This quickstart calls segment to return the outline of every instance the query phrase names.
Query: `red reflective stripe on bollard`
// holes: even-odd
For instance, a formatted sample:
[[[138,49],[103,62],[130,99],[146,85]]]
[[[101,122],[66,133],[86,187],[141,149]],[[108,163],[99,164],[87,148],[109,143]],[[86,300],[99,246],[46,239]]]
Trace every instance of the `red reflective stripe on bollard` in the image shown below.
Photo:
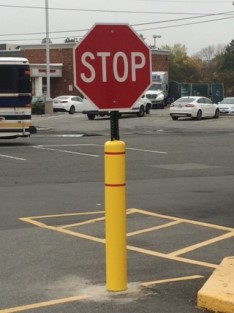
[[[105,155],[123,155],[126,153],[124,152],[105,152]]]
[[[126,184],[105,184],[106,187],[122,187],[126,186]]]

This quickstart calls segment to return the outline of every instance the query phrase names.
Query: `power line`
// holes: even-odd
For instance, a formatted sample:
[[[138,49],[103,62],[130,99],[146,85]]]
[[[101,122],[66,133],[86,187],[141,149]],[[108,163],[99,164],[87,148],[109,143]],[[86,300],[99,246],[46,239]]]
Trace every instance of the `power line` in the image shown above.
[[[203,15],[193,17],[189,17],[176,19],[167,20],[154,22],[150,22],[137,24],[131,25],[134,26],[140,26],[145,25],[162,23],[171,22],[186,20],[190,19],[205,18],[203,17],[219,16],[225,14],[231,15],[227,13],[233,13],[234,11],[227,11],[229,12],[215,13],[214,13]],[[234,17],[234,16],[230,16],[233,17]],[[225,19],[224,17],[223,19]]]
[[[206,21],[200,21],[191,23],[181,24],[172,25],[164,26],[155,28],[141,29],[136,31],[145,31],[157,29],[157,30],[159,29],[163,29],[175,27],[186,26],[191,25],[204,23],[208,23],[210,22],[224,20],[234,18],[234,16],[230,17],[228,17],[224,18],[214,19]]]
[[[181,24],[171,25],[154,28],[141,29],[135,30],[138,32],[148,31],[148,30],[172,28],[184,26],[187,26],[197,24],[213,22],[228,19],[234,18],[234,16],[229,17],[223,18],[209,20],[207,21],[200,21],[191,23]],[[52,32],[55,33],[64,33],[69,32],[67,33],[76,32],[87,31],[90,29],[84,29],[82,30],[78,30],[62,31]],[[20,38],[22,39],[18,39],[6,40],[12,42],[23,41],[27,41],[38,40],[38,38],[32,39],[24,39]],[[50,39],[64,39],[68,37],[66,37],[50,37]],[[131,26],[133,27],[137,25],[132,24]],[[43,33],[33,33],[36,34],[45,34]],[[82,36],[77,36],[77,35],[74,37],[84,37]],[[137,24],[138,27],[141,24]],[[0,35],[1,36],[6,36],[4,35]],[[154,22],[157,23],[159,22]]]
[[[146,25],[155,24],[165,23],[181,21],[207,17],[216,16],[233,13],[234,11],[227,11],[229,12],[214,13],[203,15],[190,17],[174,19],[164,20],[153,22],[141,23],[135,24],[130,25],[132,26],[142,26]],[[35,32],[31,33],[23,33],[0,34],[0,37],[13,36],[22,36],[29,35],[27,36],[36,35],[42,35],[45,33],[43,32]],[[66,33],[75,32],[84,32],[90,30],[88,29],[79,29],[81,30],[77,30],[57,31],[51,31],[50,34]],[[190,23],[190,26],[192,24],[196,24],[200,23],[207,22],[222,20],[232,18],[234,17],[234,14],[233,16],[224,18],[216,19],[194,23]],[[179,25],[172,25],[170,26],[160,27],[161,29],[164,28],[175,27]],[[184,25],[189,25],[189,24],[181,24],[181,26]],[[151,29],[146,29],[149,30]]]
[[[180,18],[176,19],[163,20],[154,22],[140,23],[136,24],[132,24],[133,27],[140,26],[155,24],[174,22],[201,18],[205,18],[213,16],[229,15],[229,17],[226,17],[204,21],[199,21],[191,23],[177,24],[169,25],[167,26],[157,27],[157,29],[163,29],[175,27],[185,26],[204,23],[212,22],[234,18],[233,11],[222,12],[218,13],[204,14],[197,15],[199,13],[185,13],[151,12],[129,11],[119,11],[99,10],[79,9],[74,9],[79,10],[92,11],[105,12],[134,13],[169,14],[191,14],[196,16]],[[4,34],[0,34],[0,37],[13,36],[25,36],[44,35],[44,32],[35,32],[33,33],[26,33]],[[82,29],[78,30],[56,31],[50,32],[50,34],[57,34],[77,32],[86,32],[90,29]],[[43,7],[22,6],[0,5],[6,7],[29,8],[39,8],[45,10],[45,8]],[[20,38],[22,39],[15,39],[11,40],[9,39],[6,41],[25,41],[40,40],[37,38],[26,39]],[[144,31],[153,30],[156,28],[149,28],[145,29],[141,29],[136,31]],[[50,37],[50,39],[63,39],[67,37]],[[52,9],[65,10],[75,10],[72,9],[56,8]],[[77,37],[83,37],[81,36],[74,36]]]
[[[110,13],[114,13],[139,14],[166,14],[171,15],[169,14],[176,15],[202,15],[206,16],[207,15],[206,13],[182,12],[162,12],[142,11],[122,10],[112,10],[94,9],[90,9],[70,8],[50,7],[49,6],[48,10],[68,11],[72,11],[91,12]],[[1,5],[0,3],[0,7],[12,8],[23,9],[34,9],[45,10],[45,7],[41,6],[28,6],[8,5]],[[221,14],[228,14],[228,12],[224,12],[222,13],[218,13]],[[189,1],[185,1],[183,2],[187,2]]]
[[[0,37],[15,36],[22,36],[29,35],[27,36],[36,35],[42,35],[45,33],[43,32],[33,32],[31,33],[18,33],[4,34],[0,34]],[[58,31],[50,31],[50,34],[62,33],[79,32],[84,32],[90,30],[88,29],[82,29],[78,30],[74,30]]]
[[[137,0],[135,1],[140,1],[147,2],[145,1],[160,2],[169,2],[174,3],[178,2],[185,3],[211,3],[209,4],[218,3],[230,3],[230,1],[215,1],[211,0],[213,1],[195,0]]]

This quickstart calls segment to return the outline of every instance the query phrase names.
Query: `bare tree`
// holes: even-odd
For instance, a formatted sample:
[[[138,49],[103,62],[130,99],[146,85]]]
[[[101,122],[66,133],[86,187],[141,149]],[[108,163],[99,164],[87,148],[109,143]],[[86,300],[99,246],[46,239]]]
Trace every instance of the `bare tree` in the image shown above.
[[[216,52],[215,46],[211,46],[211,45],[209,46],[204,48],[199,51],[199,52],[195,55],[199,58],[204,61],[207,61],[208,62],[212,60],[215,55],[215,50]]]
[[[217,56],[218,55],[222,55],[225,51],[226,46],[222,44],[218,44],[216,48],[216,52],[215,55]]]

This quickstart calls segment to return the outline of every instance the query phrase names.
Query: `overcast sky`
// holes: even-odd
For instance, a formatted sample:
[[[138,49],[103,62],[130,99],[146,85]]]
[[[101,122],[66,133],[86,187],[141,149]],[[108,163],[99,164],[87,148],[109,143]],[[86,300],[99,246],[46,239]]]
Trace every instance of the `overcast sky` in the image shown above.
[[[209,45],[228,45],[234,38],[234,8],[233,1],[221,0],[151,0],[48,0],[49,8],[49,28],[51,41],[55,43],[64,41],[66,37],[81,37],[96,23],[127,23],[132,26],[136,31],[144,36],[147,44],[154,44],[153,35],[159,35],[162,37],[156,39],[156,46],[167,45],[172,46],[177,43],[182,44],[186,46],[188,55],[193,55]],[[31,44],[40,43],[45,36],[45,6],[46,0],[0,0],[0,19],[1,23],[0,34],[0,43],[23,44]]]

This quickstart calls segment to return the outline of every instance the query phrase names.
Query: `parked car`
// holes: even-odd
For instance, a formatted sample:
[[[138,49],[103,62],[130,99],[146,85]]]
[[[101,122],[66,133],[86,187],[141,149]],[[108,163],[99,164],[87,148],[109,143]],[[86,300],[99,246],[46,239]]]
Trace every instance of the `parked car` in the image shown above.
[[[181,97],[171,104],[170,109],[170,115],[173,120],[178,120],[179,117],[189,117],[193,119],[201,120],[204,117],[209,117],[218,118],[220,114],[218,105],[214,103],[208,98],[204,97],[192,96],[190,97]]]
[[[31,101],[32,109],[32,114],[44,114],[45,112],[45,97],[43,96],[33,96]]]
[[[221,102],[219,102],[218,106],[221,114],[234,114],[234,97],[228,97],[224,98]]]
[[[81,112],[83,108],[83,100],[82,98],[78,96],[64,95],[65,96],[60,96],[53,99],[53,111],[56,112],[68,112],[69,114],[73,114],[76,112]]]
[[[127,109],[121,109],[119,112],[119,117],[123,114],[134,114],[138,116],[138,117],[142,117],[146,114],[150,114],[151,107],[152,105],[150,100],[143,95],[143,96],[136,101],[131,108]],[[98,111],[96,107],[87,99],[84,99],[82,113],[87,115],[88,119],[90,120],[94,120],[96,116],[104,117],[105,116],[110,116],[110,111]]]

